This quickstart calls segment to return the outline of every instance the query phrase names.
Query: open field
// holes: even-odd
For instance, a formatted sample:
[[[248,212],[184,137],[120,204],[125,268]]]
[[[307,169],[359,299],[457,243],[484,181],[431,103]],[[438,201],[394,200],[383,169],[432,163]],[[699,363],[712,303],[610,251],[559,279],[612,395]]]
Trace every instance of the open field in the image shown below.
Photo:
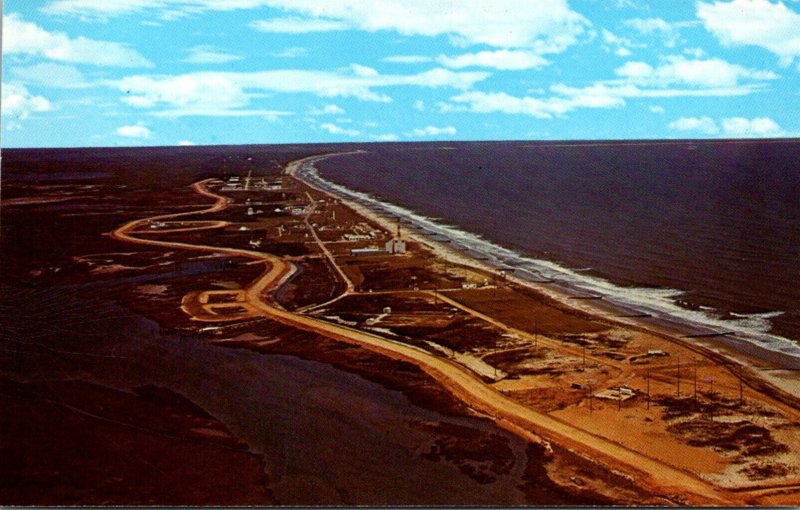
[[[303,182],[292,174],[301,162],[294,161],[280,178],[239,173],[236,180],[212,173],[174,191],[194,207],[167,205],[172,188],[136,193],[116,204],[114,214],[98,222],[106,236],[97,235],[76,211],[74,230],[82,234],[65,244],[51,243],[38,259],[15,253],[17,275],[5,268],[5,281],[52,286],[79,285],[88,278],[109,284],[94,290],[182,334],[197,335],[214,345],[272,355],[289,355],[332,365],[403,393],[414,405],[451,415],[483,419],[528,444],[525,455],[508,448],[504,435],[476,434],[473,428],[444,423],[419,426],[439,438],[421,451],[421,462],[450,463],[477,485],[493,485],[512,476],[521,455],[528,459],[518,501],[537,504],[566,502],[718,505],[785,504],[800,496],[800,409],[796,397],[768,383],[749,365],[657,331],[617,322],[499,276],[488,267],[448,252],[448,248],[401,231],[408,251],[399,255],[382,252],[384,244],[397,235],[396,225]],[[72,201],[56,201],[49,191],[20,186],[13,197],[12,230],[25,217],[49,214],[42,207],[67,212]],[[272,502],[269,471],[254,456],[255,470],[267,474],[230,480],[233,503]],[[190,455],[211,458],[219,441],[235,444],[230,462],[245,454],[234,432],[212,420],[200,427],[212,443],[195,446]],[[110,183],[91,190],[78,185],[57,192],[74,192],[76,204],[110,190]],[[45,385],[39,390],[65,405],[74,397]],[[19,409],[34,423],[46,412],[36,404]],[[178,496],[180,504],[216,501],[219,491],[196,500]],[[12,462],[4,468],[20,480],[30,476]],[[3,395],[13,400],[24,393],[17,382]],[[98,198],[92,214],[115,202]],[[5,434],[24,440],[25,431],[7,428]],[[13,501],[27,501],[24,486],[13,494]],[[73,392],[94,396],[94,389],[77,385]],[[184,424],[175,423],[169,433],[182,437]],[[44,243],[48,226],[45,220],[36,239]],[[157,489],[147,501],[164,502]],[[195,475],[176,473],[176,484]],[[80,422],[63,435],[79,434]],[[144,193],[151,193],[158,203],[147,203]],[[375,251],[361,255],[357,250],[375,246]],[[78,501],[100,501],[100,493]],[[116,197],[128,196],[128,190],[118,189]],[[152,413],[170,412],[169,405]]]

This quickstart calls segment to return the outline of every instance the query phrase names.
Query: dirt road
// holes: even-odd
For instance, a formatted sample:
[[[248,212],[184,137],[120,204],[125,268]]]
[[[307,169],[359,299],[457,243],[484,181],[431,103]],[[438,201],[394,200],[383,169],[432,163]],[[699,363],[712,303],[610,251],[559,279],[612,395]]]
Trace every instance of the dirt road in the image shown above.
[[[227,207],[229,199],[211,192],[205,186],[210,180],[194,183],[193,190],[216,201],[211,207],[198,211],[161,215],[129,222],[112,232],[111,237],[122,241],[173,249],[177,248],[219,253],[250,258],[267,266],[262,274],[245,288],[245,301],[265,316],[291,326],[361,346],[391,358],[410,362],[418,366],[454,394],[475,409],[492,417],[501,426],[529,440],[537,440],[537,435],[579,452],[588,458],[599,461],[632,477],[638,485],[676,501],[697,505],[740,505],[744,501],[736,495],[718,488],[698,477],[548,415],[528,408],[508,398],[479,379],[464,367],[415,347],[344,326],[329,323],[287,311],[275,302],[272,295],[291,275],[295,269],[293,265],[272,254],[249,250],[138,238],[130,233],[150,221],[174,218],[184,215],[215,212]]]

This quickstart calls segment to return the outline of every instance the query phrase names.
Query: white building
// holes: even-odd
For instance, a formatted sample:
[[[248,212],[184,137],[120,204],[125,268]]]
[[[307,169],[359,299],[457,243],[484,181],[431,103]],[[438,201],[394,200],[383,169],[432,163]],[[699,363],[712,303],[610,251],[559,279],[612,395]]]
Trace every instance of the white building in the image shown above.
[[[350,250],[351,256],[366,255],[375,255],[384,253],[379,247],[375,246],[368,246],[370,247],[358,248],[354,248]]]
[[[388,241],[385,245],[385,252],[389,254],[402,254],[406,252],[406,243],[404,239],[395,238]]]
[[[343,238],[347,241],[366,241],[372,239],[372,237],[368,235],[364,234],[352,234],[348,233],[343,235]]]

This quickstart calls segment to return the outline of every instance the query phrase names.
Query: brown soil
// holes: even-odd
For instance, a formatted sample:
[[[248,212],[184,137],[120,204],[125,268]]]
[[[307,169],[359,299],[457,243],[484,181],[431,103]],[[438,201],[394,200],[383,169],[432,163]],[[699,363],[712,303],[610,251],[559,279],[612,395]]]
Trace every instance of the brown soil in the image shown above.
[[[447,295],[469,307],[493,317],[510,326],[533,334],[537,333],[551,336],[568,334],[591,333],[607,330],[608,326],[602,323],[588,319],[578,312],[568,311],[555,306],[544,297],[528,291],[503,289],[477,289],[448,292]]]
[[[286,287],[280,297],[280,301],[287,309],[292,310],[312,304],[325,302],[343,292],[344,284],[334,275],[334,271],[327,259],[318,258],[314,259],[306,259],[296,263],[300,271]]]
[[[493,348],[491,341],[499,338],[501,333],[478,319],[470,317],[462,317],[450,322],[442,327],[414,326],[392,326],[392,331],[408,338],[410,343],[420,343],[424,345],[424,340],[429,340],[458,352],[464,352],[475,349],[483,349],[488,350]]]
[[[584,391],[572,389],[568,390],[558,387],[543,387],[532,390],[509,392],[509,396],[513,397],[514,399],[527,405],[534,409],[541,411],[548,412],[566,408],[567,406],[574,405],[582,400],[586,395]]]
[[[742,461],[746,461],[756,456],[765,456],[788,452],[787,446],[776,442],[766,428],[754,424],[748,421],[726,422],[714,421],[710,417],[700,416],[690,420],[670,425],[667,430],[678,435],[684,439],[691,446],[712,447],[716,450],[734,454]]]
[[[526,472],[526,479],[538,480],[546,476],[552,477],[564,495],[564,501],[558,504],[569,506],[611,505],[630,506],[649,505],[647,506],[664,505],[665,501],[643,490],[632,480],[613,471],[602,465],[587,459],[559,445],[552,445],[552,459],[549,463],[529,462]],[[531,444],[528,448],[529,458],[537,459],[542,456],[541,447]],[[535,495],[536,486],[527,484],[520,487],[531,497]]]
[[[458,287],[463,279],[454,276],[448,277],[442,273],[431,271],[430,260],[417,252],[415,255],[395,256],[363,257],[348,257],[340,259],[348,274],[353,276],[354,283],[358,282],[357,290],[369,291],[412,289],[416,287],[420,289],[449,288]]]

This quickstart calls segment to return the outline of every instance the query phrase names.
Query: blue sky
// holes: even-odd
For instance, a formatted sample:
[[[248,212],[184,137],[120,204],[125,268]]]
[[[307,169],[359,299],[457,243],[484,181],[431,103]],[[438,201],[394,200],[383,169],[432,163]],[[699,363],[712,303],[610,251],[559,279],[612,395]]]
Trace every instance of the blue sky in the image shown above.
[[[6,0],[3,14],[2,147],[36,147],[387,141],[797,137],[800,129],[800,3],[795,0],[660,0],[530,0]]]

